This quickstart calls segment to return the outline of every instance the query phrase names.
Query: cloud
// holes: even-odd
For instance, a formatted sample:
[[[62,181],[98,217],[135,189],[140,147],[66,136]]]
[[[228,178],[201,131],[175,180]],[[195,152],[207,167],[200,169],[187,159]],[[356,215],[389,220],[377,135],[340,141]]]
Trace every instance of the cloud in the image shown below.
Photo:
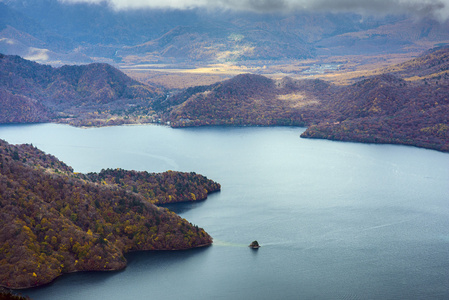
[[[77,2],[97,3],[95,4],[106,3],[115,9],[161,8],[178,9],[207,8],[258,12],[262,13],[304,11],[325,12],[351,12],[363,14],[408,14],[420,17],[433,17],[443,20],[449,19],[449,0],[61,0],[59,1],[72,3]]]

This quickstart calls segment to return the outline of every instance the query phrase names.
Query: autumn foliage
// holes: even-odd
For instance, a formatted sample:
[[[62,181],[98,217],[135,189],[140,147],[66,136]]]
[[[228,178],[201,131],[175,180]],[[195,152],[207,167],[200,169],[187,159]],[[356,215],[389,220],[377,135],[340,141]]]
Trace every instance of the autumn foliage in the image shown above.
[[[174,250],[205,246],[212,244],[212,238],[202,229],[164,208],[155,206],[153,202],[163,202],[172,195],[178,201],[190,201],[196,198],[205,198],[205,193],[219,190],[219,185],[197,174],[169,172],[162,174],[156,174],[119,170],[105,170],[98,174],[91,173],[87,175],[74,173],[72,169],[52,156],[44,153],[31,145],[14,146],[0,140],[0,286],[12,288],[24,288],[45,284],[64,273],[79,271],[98,270],[116,270],[126,267],[125,253],[138,250]]]
[[[57,69],[27,61],[15,56],[0,56],[0,122],[38,122],[47,121],[68,123],[77,126],[104,126],[134,123],[168,122],[174,127],[222,125],[231,126],[301,126],[308,127],[301,137],[376,143],[389,143],[410,145],[449,152],[449,46],[434,49],[410,61],[383,69],[375,76],[361,80],[350,86],[340,86],[321,80],[283,78],[275,80],[259,75],[242,74],[228,80],[207,86],[192,87],[166,97],[160,95],[160,91],[136,82],[107,64],[93,64],[85,66],[65,66]]]
[[[222,82],[201,89],[191,88],[180,94],[174,96],[169,101],[175,105],[167,111],[166,118],[175,127],[214,125],[230,125],[239,126],[248,125],[271,126],[277,125],[304,126],[316,119],[327,117],[328,113],[314,97],[306,98],[304,92],[309,89],[308,85],[313,86],[318,85],[328,87],[327,83],[321,81],[311,80],[301,85],[306,86],[306,90],[302,91],[295,86],[295,82],[289,78],[285,78],[277,82],[261,75],[243,74]]]
[[[410,145],[449,152],[449,77],[447,74],[435,79],[426,81],[411,82],[400,79],[392,75],[382,75],[360,82],[341,91],[335,106],[340,109],[340,117],[311,125],[303,134],[302,137],[315,138],[323,138],[335,140],[368,142],[373,143],[386,143]]]
[[[89,125],[89,122],[94,122],[101,118],[101,125],[113,125],[129,123],[134,116],[136,111],[141,114],[149,112],[149,101],[161,93],[159,89],[151,86],[142,84],[132,79],[117,69],[107,64],[98,63],[76,66],[64,66],[57,68],[40,64],[14,56],[0,54],[0,107],[0,123],[15,123],[46,122],[50,120],[54,122],[72,123],[76,125]],[[144,123],[150,120],[143,119],[134,121]]]
[[[129,191],[141,194],[155,204],[165,204],[182,202],[197,201],[206,199],[208,194],[221,190],[220,184],[210,180],[203,176],[192,172],[188,173],[169,171],[161,173],[154,173],[131,171],[120,169],[108,169],[103,170],[99,173],[91,173],[87,174],[88,179],[93,182],[116,186],[124,188]]]
[[[389,69],[392,73],[385,73],[358,82],[350,86],[337,86],[321,80],[296,80],[289,78],[274,80],[259,75],[243,74],[229,80],[206,87],[190,88],[166,101],[174,106],[165,108],[165,119],[174,127],[214,125],[230,125],[234,126],[251,125],[267,126],[282,125],[308,126],[302,137],[375,143],[389,143],[410,145],[449,152],[449,46],[426,53],[421,57]]]

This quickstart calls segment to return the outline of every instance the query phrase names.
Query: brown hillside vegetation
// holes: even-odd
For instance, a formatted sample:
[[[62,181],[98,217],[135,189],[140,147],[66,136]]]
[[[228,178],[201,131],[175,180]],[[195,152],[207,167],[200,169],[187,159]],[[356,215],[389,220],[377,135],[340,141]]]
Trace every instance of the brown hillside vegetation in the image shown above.
[[[93,182],[100,183],[122,187],[130,191],[141,194],[155,204],[163,204],[183,202],[203,200],[207,198],[207,195],[220,190],[220,184],[210,180],[203,176],[192,172],[188,173],[169,171],[161,173],[154,173],[131,171],[120,169],[109,169],[103,170],[99,173],[88,173],[87,178]]]
[[[265,126],[278,125],[286,125],[305,126],[316,119],[328,117],[329,112],[324,109],[328,101],[324,98],[320,99],[315,97],[313,87],[325,93],[329,89],[335,88],[323,81],[313,80],[302,82],[296,82],[288,77],[278,82],[260,75],[243,74],[226,81],[206,87],[190,88],[184,92],[169,99],[171,105],[181,103],[172,109],[167,116],[173,127],[213,125],[261,125]]]
[[[0,299],[3,300],[30,300],[30,298],[26,296],[23,296],[19,294],[16,294],[9,290],[0,287]]]
[[[50,118],[56,121],[84,125],[86,118],[96,119],[94,113],[98,115],[100,111],[105,119],[115,115],[120,115],[130,110],[142,110],[148,112],[149,101],[153,98],[159,96],[161,92],[156,88],[137,82],[110,65],[97,63],[78,66],[63,66],[59,68],[43,65],[23,59],[17,56],[0,55],[0,90],[3,95],[0,99],[2,106],[6,108],[0,112],[0,123],[23,122],[47,122]]]
[[[152,174],[118,170],[86,175],[73,173],[72,169],[52,156],[44,153],[31,145],[14,146],[0,140],[0,286],[12,288],[25,288],[48,283],[63,273],[94,270],[116,270],[126,267],[125,253],[138,250],[177,250],[204,246],[212,244],[212,238],[202,229],[195,226],[164,208],[156,207],[152,202],[162,202],[172,194],[180,201],[190,201],[194,198],[205,198],[204,193],[219,190],[219,185],[197,174],[169,172],[165,174]],[[130,189],[124,188],[121,182],[134,186]],[[88,177],[99,179],[91,182]],[[124,179],[121,175],[134,177]],[[145,185],[145,179],[150,183]],[[120,183],[113,184],[107,181]]]
[[[208,86],[188,89],[166,101],[175,107],[167,110],[165,117],[173,127],[215,125],[285,125],[310,126],[301,137],[366,142],[404,144],[449,152],[449,85],[448,58],[449,46],[426,53],[413,61],[389,68],[406,80],[389,73],[384,73],[358,82],[350,86],[337,86],[321,80],[297,80],[286,78],[277,81],[258,75],[244,74],[223,82]],[[424,79],[409,80],[411,76],[425,76]]]
[[[23,97],[25,96],[15,95],[8,91],[0,88],[0,123],[25,123],[48,122],[50,119],[51,113],[41,104],[29,98]]]
[[[386,143],[412,145],[447,152],[449,151],[449,76],[445,75],[438,81],[427,82],[423,81],[415,82],[407,82],[391,75],[382,75],[366,80],[344,89],[337,96],[335,107],[339,109],[341,114],[339,118],[312,125],[303,133],[302,137],[375,143]]]
[[[447,45],[446,47],[440,47],[427,51],[418,57],[400,64],[388,67],[382,70],[383,73],[391,73],[407,80],[413,80],[437,78],[449,73],[449,53]]]

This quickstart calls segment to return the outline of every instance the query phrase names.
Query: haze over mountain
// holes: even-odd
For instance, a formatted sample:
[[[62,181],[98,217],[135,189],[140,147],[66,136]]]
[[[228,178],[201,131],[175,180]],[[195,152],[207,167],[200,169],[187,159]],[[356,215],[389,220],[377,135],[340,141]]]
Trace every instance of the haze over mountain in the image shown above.
[[[0,53],[20,55],[28,59],[55,64],[68,63],[86,63],[94,61],[114,63],[186,63],[191,64],[239,61],[301,59],[324,55],[392,53],[427,50],[436,44],[449,42],[449,24],[447,20],[447,1],[324,1],[216,1],[214,5],[209,1],[172,1],[168,4],[152,1],[68,1],[46,0],[40,1],[11,0],[0,2]]]
[[[261,1],[254,1],[246,0],[242,1],[228,0],[218,0],[213,2],[205,0],[189,0],[163,1],[159,0],[153,1],[129,0],[62,0],[62,2],[75,3],[98,3],[105,2],[118,9],[129,8],[142,8],[146,7],[155,8],[175,8],[182,9],[195,7],[222,8],[233,10],[247,10],[263,12],[267,12],[291,10],[313,10],[342,11],[355,10],[382,13],[391,13],[396,9],[404,11],[422,14],[424,10],[428,13],[440,8],[444,7],[447,1],[422,1],[418,0],[396,1],[386,1],[382,0],[366,1],[343,1],[339,0],[331,1],[292,0],[280,1],[271,0]]]

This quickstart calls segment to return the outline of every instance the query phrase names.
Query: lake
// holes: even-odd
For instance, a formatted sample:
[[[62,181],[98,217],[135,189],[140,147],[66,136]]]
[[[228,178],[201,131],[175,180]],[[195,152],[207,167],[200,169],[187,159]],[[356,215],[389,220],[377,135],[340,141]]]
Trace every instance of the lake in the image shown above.
[[[126,126],[86,129],[53,124],[0,126],[0,137],[11,143],[30,143],[62,160],[79,172],[97,172],[104,168],[120,168],[160,172],[168,170],[197,172],[220,183],[223,191],[211,195],[206,201],[172,206],[182,217],[203,228],[215,239],[211,247],[184,251],[135,253],[127,256],[129,264],[124,271],[81,273],[64,275],[48,286],[22,291],[34,299],[250,299],[449,299],[449,155],[435,151],[395,145],[375,145],[304,139],[299,137],[305,128],[277,127],[268,128],[256,127],[228,128],[219,127],[176,129],[160,126]],[[255,239],[262,245],[258,251],[247,247]]]

